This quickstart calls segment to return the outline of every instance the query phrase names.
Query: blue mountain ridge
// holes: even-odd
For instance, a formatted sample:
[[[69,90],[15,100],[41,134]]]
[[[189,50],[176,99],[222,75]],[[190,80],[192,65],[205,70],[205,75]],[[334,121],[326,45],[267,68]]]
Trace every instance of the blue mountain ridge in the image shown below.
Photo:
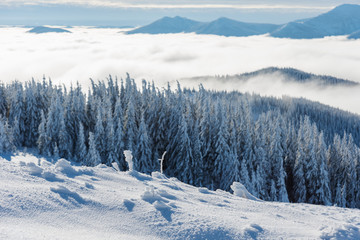
[[[242,22],[223,17],[211,22],[200,22],[177,16],[173,18],[169,17],[165,17],[150,24],[127,32],[127,34],[145,33],[150,34],[183,33],[188,33],[207,34],[225,36],[247,36],[267,34],[271,36],[281,38],[304,39],[322,38],[328,36],[348,35],[360,30],[360,5],[350,4],[345,4],[339,6],[328,12],[313,18],[304,19],[295,21],[282,25],[259,23],[250,23]]]
[[[173,18],[165,17],[154,22],[150,24],[127,32],[129,34],[143,33],[152,34],[180,33],[189,33],[193,32],[199,34],[208,34],[226,36],[247,36],[264,34],[276,29],[279,25],[272,24],[268,24],[248,23],[236,21],[228,18],[220,18],[214,21],[207,23],[195,21],[185,18],[177,16]]]
[[[43,33],[71,33],[70,31],[60,28],[47,27],[43,26],[38,26],[36,27],[35,27],[28,31],[28,33],[42,34]]]

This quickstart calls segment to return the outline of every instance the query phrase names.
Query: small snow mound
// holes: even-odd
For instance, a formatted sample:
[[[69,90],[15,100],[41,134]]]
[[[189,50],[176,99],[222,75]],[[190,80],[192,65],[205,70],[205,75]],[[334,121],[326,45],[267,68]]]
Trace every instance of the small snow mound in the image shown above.
[[[92,170],[89,169],[85,170],[76,170],[73,166],[72,167],[70,162],[64,159],[59,159],[56,163],[55,165],[55,169],[60,172],[64,174],[68,177],[74,178],[75,177],[83,174],[92,175]]]
[[[21,164],[21,165],[26,167],[26,171],[31,175],[36,176],[41,176],[43,171],[43,169],[35,164],[36,163],[30,162],[25,164]]]
[[[260,199],[258,199],[248,192],[244,185],[238,182],[232,182],[234,183],[230,186],[234,193],[233,194],[242,198],[258,201]]]
[[[55,170],[56,169],[65,174],[73,173],[73,174],[78,172],[71,166],[70,162],[64,159],[60,159],[56,162],[55,166]]]
[[[165,201],[159,194],[153,187],[147,187],[145,191],[141,196],[142,200],[146,201],[152,204],[156,201]]]

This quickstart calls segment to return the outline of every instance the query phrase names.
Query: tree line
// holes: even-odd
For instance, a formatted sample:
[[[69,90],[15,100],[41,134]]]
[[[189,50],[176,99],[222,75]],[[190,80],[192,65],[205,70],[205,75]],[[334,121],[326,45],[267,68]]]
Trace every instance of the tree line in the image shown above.
[[[18,82],[0,86],[0,153],[11,152],[24,147],[38,149],[40,154],[55,158],[65,158],[89,166],[94,166],[101,163],[111,166],[115,161],[122,172],[128,168],[123,155],[123,150],[131,150],[133,154],[134,169],[145,174],[160,170],[159,158],[167,151],[163,164],[164,174],[193,185],[230,191],[230,185],[235,181],[239,181],[255,196],[267,201],[300,202],[327,205],[335,204],[342,207],[360,208],[360,151],[358,146],[360,135],[360,117],[356,115],[303,99],[262,97],[255,94],[244,94],[237,92],[221,92],[206,90],[200,85],[198,90],[181,88],[179,83],[173,91],[169,85],[159,90],[154,84],[143,81],[140,89],[128,75],[125,80],[119,80],[109,77],[106,81],[92,82],[91,87],[86,94],[79,84],[67,88],[63,86],[54,86],[50,80]]]

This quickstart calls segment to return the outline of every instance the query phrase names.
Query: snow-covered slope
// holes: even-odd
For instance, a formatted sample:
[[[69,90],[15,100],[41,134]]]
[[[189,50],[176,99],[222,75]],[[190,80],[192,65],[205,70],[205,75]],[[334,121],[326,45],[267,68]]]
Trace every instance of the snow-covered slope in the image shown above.
[[[275,37],[300,39],[321,38],[327,36],[341,35],[345,35],[350,34],[360,29],[360,5],[350,4],[345,4],[339,6],[332,10],[326,13],[313,18],[308,19],[303,21],[299,21],[288,23],[270,34]]]
[[[71,166],[66,160],[61,159],[54,164],[44,159],[26,153],[0,159],[0,239],[300,239],[360,239],[360,210],[302,204],[279,203],[245,199],[223,191],[211,191],[186,185],[173,178],[169,179],[157,172],[149,176],[134,172],[117,172],[115,169],[103,166],[92,168]]]
[[[40,34],[45,33],[71,33],[71,32],[65,29],[59,28],[49,27],[41,26],[37,26],[39,27],[35,27],[28,31],[30,33]]]

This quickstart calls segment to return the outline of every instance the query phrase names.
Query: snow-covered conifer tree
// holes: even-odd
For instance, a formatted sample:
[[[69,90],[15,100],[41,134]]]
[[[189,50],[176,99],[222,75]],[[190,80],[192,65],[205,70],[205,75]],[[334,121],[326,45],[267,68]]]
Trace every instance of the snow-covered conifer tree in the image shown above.
[[[148,136],[145,122],[143,114],[142,113],[136,142],[137,142],[136,150],[134,158],[134,167],[137,171],[149,174],[155,170],[155,165],[154,161],[157,159],[151,159],[151,153],[149,145],[149,140]]]
[[[47,121],[43,111],[41,111],[41,120],[38,131],[39,135],[37,143],[40,154],[44,154],[46,155],[49,151],[49,140],[47,134],[46,127],[46,123]]]
[[[8,126],[6,122],[4,122],[4,118],[1,117],[0,120],[0,153],[5,153],[12,150],[13,148],[12,141],[10,134],[10,130],[9,132]]]
[[[211,182],[211,173],[213,166],[213,158],[214,160],[213,149],[214,133],[215,129],[212,125],[212,115],[214,115],[211,109],[210,103],[210,99],[208,99],[204,89],[200,89],[201,98],[201,105],[202,107],[199,125],[200,134],[199,137],[201,145],[201,152],[203,157],[203,161],[204,177],[203,182],[204,186],[208,186]]]
[[[62,158],[71,159],[72,157],[72,153],[71,151],[72,147],[72,143],[70,137],[67,132],[65,123],[63,115],[60,120],[59,142],[58,145],[59,152],[59,156]]]
[[[24,106],[26,114],[24,118],[25,124],[25,130],[24,137],[25,145],[29,147],[32,147],[36,145],[36,142],[38,138],[38,127],[40,123],[41,119],[41,113],[39,107],[39,102],[37,98],[36,100],[36,88],[35,90],[36,84],[33,78],[31,82],[26,84],[25,93],[25,106]]]
[[[19,122],[17,118],[16,117],[12,125],[12,127],[13,143],[15,147],[21,147],[21,143],[22,135],[20,131],[20,129]]]
[[[297,202],[305,202],[306,200],[307,193],[306,189],[305,180],[304,165],[306,156],[305,149],[305,141],[304,130],[302,126],[299,128],[298,135],[298,147],[297,149],[295,163],[293,171],[294,183],[293,190],[294,200]]]
[[[123,115],[123,111],[120,97],[118,97],[116,101],[116,103],[114,111],[114,123],[115,127],[114,140],[114,158],[116,162],[117,162],[120,169],[120,170],[125,171],[127,167],[124,157],[123,153],[124,149],[124,140]]]
[[[56,92],[55,96],[53,96],[47,118],[46,129],[46,134],[49,141],[48,148],[49,149],[47,149],[50,154],[54,154],[54,149],[55,145],[58,146],[59,140],[59,134],[61,130],[61,122],[63,118],[63,108],[61,102],[60,96]]]
[[[23,93],[23,87],[21,83],[17,82],[13,84],[11,91],[9,109],[9,114],[8,121],[9,119],[9,124],[12,125],[15,121],[17,118],[19,131],[20,132],[18,142],[19,140],[21,147],[24,143],[24,135],[26,131],[25,122],[25,116],[26,116]]]
[[[129,99],[128,105],[126,110],[125,119],[124,130],[125,134],[124,138],[125,142],[125,148],[135,153],[136,145],[137,127],[135,115],[135,111],[134,100],[133,96],[130,96]]]
[[[97,149],[95,141],[94,135],[91,131],[89,134],[89,147],[86,161],[85,162],[86,165],[89,166],[96,166],[100,164],[101,164],[101,158]]]
[[[328,167],[326,163],[326,150],[327,148],[324,141],[323,133],[321,132],[318,136],[316,152],[316,155],[319,172],[318,181],[319,179],[319,184],[316,192],[317,196],[317,204],[330,205],[332,200],[331,196],[330,185],[329,187],[330,182],[328,174]]]
[[[83,163],[86,161],[87,155],[87,149],[85,143],[84,128],[82,124],[83,123],[79,123],[78,140],[77,138],[76,147],[76,160],[79,162]]]
[[[315,154],[315,141],[317,137],[317,129],[312,126],[308,116],[306,116],[303,123],[304,127],[305,145],[304,143],[305,156],[304,169],[305,179],[305,183],[307,191],[307,195],[306,202],[314,204],[318,202],[317,196],[318,197],[317,193],[319,186],[318,172],[319,172]]]
[[[284,162],[284,154],[283,149],[281,145],[281,141],[279,121],[277,118],[273,123],[273,132],[271,137],[270,150],[270,158],[272,175],[276,188],[276,196],[269,196],[275,201],[288,202],[288,196],[285,183],[286,174],[283,166]]]
[[[214,160],[214,168],[213,173],[214,179],[218,185],[217,187],[222,188],[220,189],[230,190],[230,187],[233,182],[239,179],[238,172],[239,163],[238,162],[237,157],[231,150],[228,144],[228,140],[230,139],[228,127],[223,107],[224,107],[219,100],[216,107],[218,124],[217,128],[218,130],[216,135],[214,145],[216,154]]]
[[[96,146],[97,152],[99,153],[101,161],[101,163],[105,163],[106,153],[106,138],[105,131],[103,123],[103,116],[104,116],[103,112],[103,108],[100,106],[99,105],[97,115],[95,128],[94,131],[94,142]]]
[[[176,176],[182,181],[188,183],[193,180],[191,165],[192,157],[193,159],[190,139],[188,133],[188,125],[185,117],[182,113],[178,128],[178,131],[175,136],[172,147],[171,147],[169,152],[170,158],[169,158],[172,164],[169,166],[173,166],[172,170],[172,174]]]
[[[195,123],[193,131],[191,137],[190,135],[191,140],[192,152],[193,160],[192,158],[191,168],[193,172],[193,184],[196,186],[203,186],[204,182],[203,181],[205,168],[204,170],[203,158],[201,150],[201,143],[199,137],[200,133],[199,132],[199,126],[197,121],[195,121]]]
[[[106,125],[105,129],[106,135],[106,164],[109,166],[111,166],[114,161],[115,163],[115,149],[114,151],[115,144],[114,146],[115,138],[115,132],[113,120],[112,111],[112,107],[110,103],[110,99],[108,99],[106,119]]]

